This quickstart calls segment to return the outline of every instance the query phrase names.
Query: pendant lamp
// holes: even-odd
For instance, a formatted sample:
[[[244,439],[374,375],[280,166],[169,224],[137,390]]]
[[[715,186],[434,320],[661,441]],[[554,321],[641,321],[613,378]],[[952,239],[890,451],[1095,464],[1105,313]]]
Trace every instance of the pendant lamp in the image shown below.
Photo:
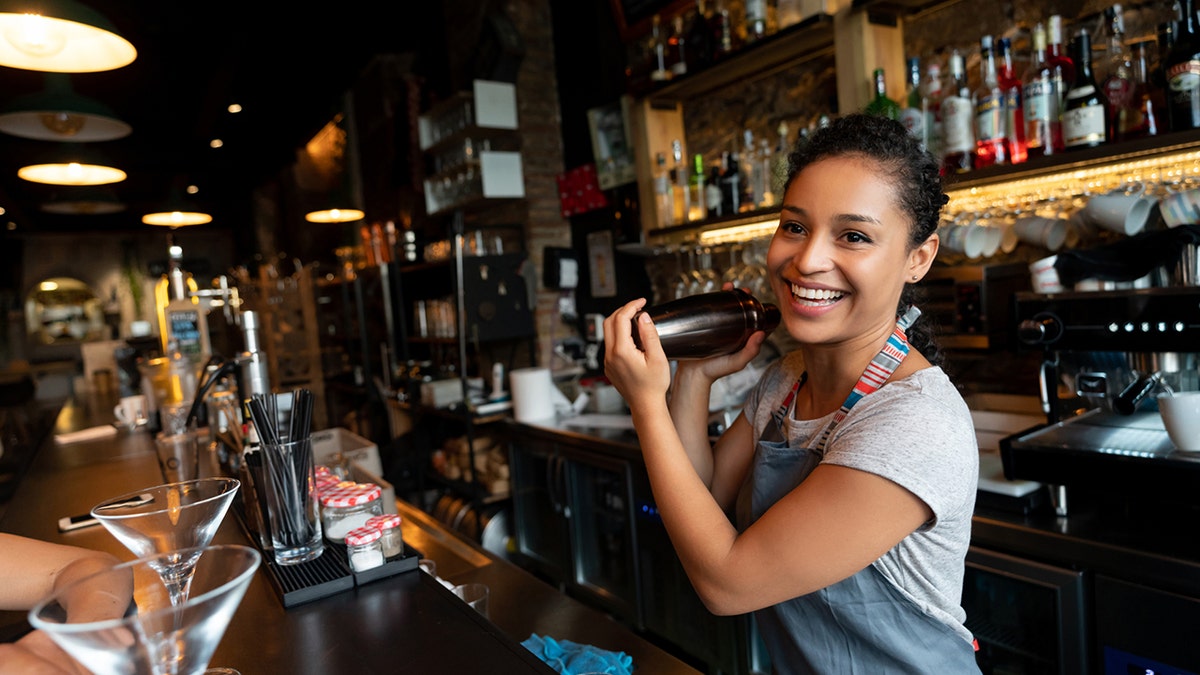
[[[79,186],[103,185],[124,181],[127,173],[108,164],[101,152],[89,144],[73,143],[60,143],[29,164],[18,169],[18,176],[27,181],[52,185]]]
[[[316,223],[339,223],[350,222],[363,219],[366,215],[362,210],[351,208],[332,208],[310,211],[305,216],[305,221]]]
[[[356,165],[350,156],[349,132],[340,126],[346,117],[339,113],[305,144],[304,160],[301,164],[308,177],[301,181],[314,187],[311,202],[314,206],[305,213],[305,220],[314,223],[344,223],[364,219],[365,213],[359,207]]]
[[[206,224],[212,222],[212,216],[203,210],[191,200],[186,198],[178,183],[172,189],[167,201],[161,210],[143,215],[142,223],[149,225],[169,227],[173,228]]]
[[[132,130],[130,125],[117,118],[115,112],[100,102],[72,91],[68,74],[50,73],[46,75],[46,88],[40,92],[15,98],[0,108],[0,132],[35,140],[74,142],[94,142],[118,139],[129,135]]]
[[[133,45],[118,33],[109,20],[94,10],[74,0],[0,0],[0,65],[21,69],[66,73],[99,72],[119,68],[134,62],[137,52]]]

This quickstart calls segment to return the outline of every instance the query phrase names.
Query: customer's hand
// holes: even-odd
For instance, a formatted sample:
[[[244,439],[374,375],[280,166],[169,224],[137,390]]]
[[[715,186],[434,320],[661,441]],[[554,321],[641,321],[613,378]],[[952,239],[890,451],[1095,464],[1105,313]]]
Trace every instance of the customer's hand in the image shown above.
[[[0,644],[0,675],[87,675],[91,672],[82,666],[63,651],[42,631],[34,631],[14,643]]]

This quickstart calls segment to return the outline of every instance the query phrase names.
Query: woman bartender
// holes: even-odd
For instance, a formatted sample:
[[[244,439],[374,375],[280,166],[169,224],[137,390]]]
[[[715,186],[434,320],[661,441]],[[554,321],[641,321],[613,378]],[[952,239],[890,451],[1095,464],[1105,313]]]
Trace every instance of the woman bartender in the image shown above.
[[[779,226],[768,249],[767,268],[786,328],[800,347],[773,364],[747,399],[742,413],[713,447],[707,436],[709,388],[717,378],[740,370],[757,354],[765,336],[758,332],[740,353],[678,364],[674,381],[642,299],[631,302],[606,319],[606,373],[629,404],[659,511],[683,566],[700,597],[714,614],[755,613],[776,673],[978,672],[960,598],[977,478],[977,450],[969,410],[946,374],[929,359],[937,356],[908,299],[909,289],[927,272],[938,250],[937,223],[945,200],[936,162],[894,121],[857,114],[845,116],[801,143],[791,155]],[[638,330],[644,351],[635,346],[631,330]]]

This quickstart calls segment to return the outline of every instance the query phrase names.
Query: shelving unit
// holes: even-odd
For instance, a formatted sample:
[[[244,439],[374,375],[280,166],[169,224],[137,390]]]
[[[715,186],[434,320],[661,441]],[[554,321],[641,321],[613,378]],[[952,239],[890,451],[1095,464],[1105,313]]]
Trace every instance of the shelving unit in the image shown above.
[[[407,362],[425,362],[456,381],[457,391],[450,396],[451,404],[432,405],[412,389],[405,400],[390,401],[398,410],[445,430],[448,439],[465,437],[466,461],[461,477],[447,477],[426,466],[420,476],[479,507],[509,498],[482,480],[476,445],[483,428],[508,417],[504,412],[477,413],[468,379],[473,367],[481,374],[491,371],[483,365],[499,349],[517,350],[522,342],[528,343],[531,360],[536,354],[536,332],[527,281],[524,277],[523,225],[468,227],[466,219],[477,211],[524,197],[523,173],[519,149],[515,87],[509,83],[475,81],[471,92],[460,93],[430,109],[418,119],[421,147],[432,169],[425,179],[426,213],[446,221],[446,243],[440,259],[396,265],[396,312],[405,330],[398,335],[398,351]],[[440,313],[435,327],[430,308],[451,309]],[[444,190],[446,181],[459,183]],[[425,381],[420,388],[429,389],[433,384]],[[439,446],[428,448],[430,458]],[[517,237],[502,236],[515,230]]]

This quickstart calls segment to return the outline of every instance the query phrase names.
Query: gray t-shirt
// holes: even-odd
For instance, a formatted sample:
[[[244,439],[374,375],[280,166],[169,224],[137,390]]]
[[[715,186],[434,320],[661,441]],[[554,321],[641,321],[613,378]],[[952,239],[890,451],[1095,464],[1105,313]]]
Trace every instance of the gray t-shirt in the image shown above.
[[[853,468],[882,476],[909,490],[928,505],[934,517],[872,564],[886,579],[921,608],[970,640],[971,636],[964,626],[965,612],[961,606],[964,560],[969,544],[978,477],[978,450],[970,412],[958,391],[941,369],[933,366],[891,383],[860,400],[831,434],[822,462]],[[742,412],[752,424],[755,441],[802,372],[804,363],[796,351],[770,365],[759,385],[748,395]],[[812,448],[834,414],[814,420],[794,420],[794,402],[788,412],[786,430],[789,446]]]

